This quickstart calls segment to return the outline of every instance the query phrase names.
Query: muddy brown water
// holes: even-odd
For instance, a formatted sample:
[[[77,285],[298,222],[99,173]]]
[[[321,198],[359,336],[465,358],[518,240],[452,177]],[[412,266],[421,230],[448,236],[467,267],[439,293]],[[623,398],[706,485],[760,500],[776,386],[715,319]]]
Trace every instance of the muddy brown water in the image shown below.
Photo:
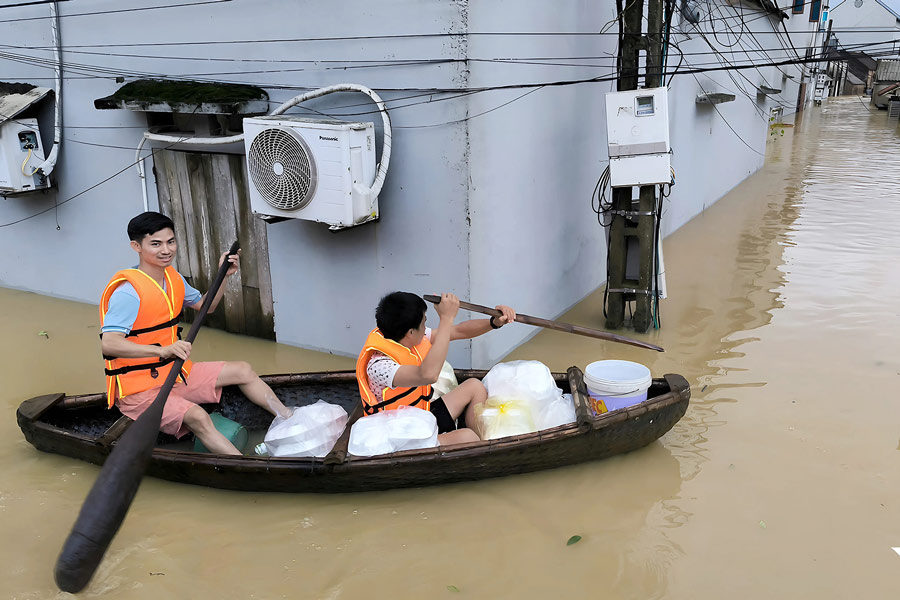
[[[640,337],[667,348],[665,355],[549,331],[541,333],[507,357],[540,359],[556,371],[608,356],[644,362],[656,373],[680,372],[692,383],[693,402],[681,422],[657,443],[625,456],[553,471],[434,488],[348,495],[295,495],[228,492],[145,479],[126,520],[89,587],[80,596],[91,598],[591,598],[897,598],[900,590],[900,500],[900,351],[900,275],[900,156],[896,123],[851,97],[808,111],[799,127],[771,138],[766,167],[664,241],[670,298],[662,302],[662,328]],[[0,328],[3,332],[0,438],[0,598],[65,598],[51,580],[54,560],[98,469],[78,461],[38,452],[24,441],[13,416],[21,399],[55,391],[86,393],[100,390],[95,307],[0,288]],[[196,357],[249,360],[261,373],[352,367],[352,360],[206,330],[196,345]],[[602,328],[601,293],[594,293],[560,320]],[[571,535],[583,536],[579,544],[565,546]]]

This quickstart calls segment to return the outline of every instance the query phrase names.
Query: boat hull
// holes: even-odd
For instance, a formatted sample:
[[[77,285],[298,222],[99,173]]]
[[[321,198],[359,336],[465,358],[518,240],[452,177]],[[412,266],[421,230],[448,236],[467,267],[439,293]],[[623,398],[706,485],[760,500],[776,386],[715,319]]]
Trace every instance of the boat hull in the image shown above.
[[[497,477],[559,467],[607,457],[639,449],[655,441],[672,428],[685,413],[691,392],[685,379],[677,374],[654,380],[647,401],[633,407],[596,416],[584,412],[584,390],[580,381],[575,385],[576,409],[582,401],[578,422],[534,433],[479,442],[395,453],[373,457],[321,458],[285,458],[213,455],[166,447],[167,436],[160,435],[161,446],[154,449],[147,474],[166,480],[232,490],[304,493],[342,493],[425,486]],[[106,399],[102,394],[68,397],[61,393],[33,398],[22,403],[16,417],[27,440],[38,449],[102,465],[130,421],[103,407]],[[353,372],[271,375],[264,378],[288,405],[304,405],[320,398],[352,408],[359,402]],[[250,427],[264,427],[268,416],[232,391],[224,396],[220,410],[226,415]],[[558,384],[568,391],[571,387],[567,374],[554,374]],[[457,371],[458,378],[483,377],[484,371]]]

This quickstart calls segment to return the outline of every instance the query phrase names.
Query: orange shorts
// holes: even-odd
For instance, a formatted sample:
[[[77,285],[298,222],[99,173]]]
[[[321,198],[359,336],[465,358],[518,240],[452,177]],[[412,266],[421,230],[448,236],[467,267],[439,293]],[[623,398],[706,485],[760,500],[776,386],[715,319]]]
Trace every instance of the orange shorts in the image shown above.
[[[225,363],[219,360],[218,362],[199,362],[192,365],[187,385],[180,380],[176,381],[163,409],[160,430],[164,433],[180,438],[190,431],[183,424],[184,415],[194,405],[220,402],[222,388],[216,386],[217,379]],[[123,414],[135,420],[148,408],[156,398],[161,386],[120,398],[115,403]]]

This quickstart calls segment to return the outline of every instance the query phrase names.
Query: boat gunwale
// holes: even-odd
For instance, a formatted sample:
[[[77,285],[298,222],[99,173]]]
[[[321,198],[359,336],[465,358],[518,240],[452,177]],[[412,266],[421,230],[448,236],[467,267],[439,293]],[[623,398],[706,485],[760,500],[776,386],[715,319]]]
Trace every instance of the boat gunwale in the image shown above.
[[[598,415],[591,415],[587,427],[576,422],[534,432],[494,439],[428,448],[402,451],[367,457],[348,455],[346,461],[332,467],[343,469],[355,467],[380,466],[470,456],[498,454],[506,450],[519,450],[581,435],[587,435],[649,413],[658,411],[672,404],[688,401],[683,395],[688,388],[675,389],[667,374],[664,378],[654,378],[655,382],[669,385],[669,391],[633,406]],[[303,467],[307,470],[327,469],[333,465],[324,465],[324,457],[265,457],[248,455],[232,456],[156,447],[153,451],[152,460],[167,464],[208,463],[215,458],[216,466],[237,465],[282,469]],[[324,384],[355,381],[355,371],[326,371],[309,373],[265,375],[261,378],[277,387],[294,385],[311,381]],[[114,445],[105,445],[99,442],[101,436],[94,437],[76,433],[41,420],[39,415],[29,421],[33,430],[42,430],[45,435],[65,436],[91,446],[111,450]],[[105,393],[65,396],[48,406],[48,410],[66,400],[98,399],[105,402]],[[465,378],[482,376],[487,372],[480,370],[456,370]],[[557,381],[565,378],[566,373],[553,373]],[[68,408],[76,412],[77,406]]]

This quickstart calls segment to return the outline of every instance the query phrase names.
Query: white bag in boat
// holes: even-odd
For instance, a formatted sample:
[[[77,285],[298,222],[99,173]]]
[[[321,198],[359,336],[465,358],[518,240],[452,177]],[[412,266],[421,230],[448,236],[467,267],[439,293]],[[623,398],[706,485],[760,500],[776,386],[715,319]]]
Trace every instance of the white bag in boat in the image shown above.
[[[454,389],[459,385],[453,368],[448,361],[444,361],[438,380],[432,385],[433,391],[433,399],[437,399],[448,393]]]
[[[574,422],[575,416],[574,404],[570,398],[564,398],[561,390],[557,385],[548,367],[539,361],[523,361],[500,363],[494,366],[483,379],[489,398],[498,397],[507,400],[514,399],[528,404],[536,431]]]
[[[348,415],[342,407],[319,400],[314,404],[295,408],[289,418],[276,417],[266,434],[264,441],[265,450],[269,455],[277,457],[323,457],[331,450],[347,423]]]
[[[371,456],[399,451],[433,447],[437,446],[438,427],[434,415],[430,412],[419,408],[403,406],[394,410],[384,411],[361,418],[352,425],[347,451],[353,456]]]
[[[533,411],[533,416],[538,430],[547,429],[575,422],[576,416],[574,402],[571,394],[562,394],[544,404]]]
[[[520,397],[508,398],[497,396],[491,396],[484,403],[476,405],[474,409],[475,421],[472,428],[482,440],[498,439],[504,437],[529,433],[536,430],[529,400]]]

